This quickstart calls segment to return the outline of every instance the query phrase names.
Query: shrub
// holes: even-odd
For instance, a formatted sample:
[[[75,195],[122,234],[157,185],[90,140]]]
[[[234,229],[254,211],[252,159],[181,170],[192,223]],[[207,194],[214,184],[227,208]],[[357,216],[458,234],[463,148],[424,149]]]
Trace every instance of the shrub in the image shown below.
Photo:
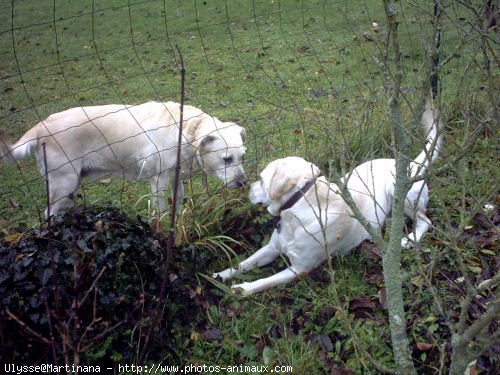
[[[21,233],[15,232],[0,238],[0,356],[3,362],[41,363],[63,358],[69,363],[109,364],[110,358],[116,361],[133,361],[138,349],[141,338],[149,324],[164,274],[164,238],[154,234],[149,224],[139,217],[131,218],[116,209],[85,209],[77,208],[52,221],[51,230],[44,228]],[[189,336],[191,324],[203,324],[205,314],[200,314],[206,306],[204,294],[196,278],[198,271],[206,272],[206,265],[216,256],[212,251],[187,245],[175,250],[168,276],[168,291],[161,324],[151,344],[151,351],[156,359],[174,356]],[[210,294],[211,298],[218,298],[216,292]]]

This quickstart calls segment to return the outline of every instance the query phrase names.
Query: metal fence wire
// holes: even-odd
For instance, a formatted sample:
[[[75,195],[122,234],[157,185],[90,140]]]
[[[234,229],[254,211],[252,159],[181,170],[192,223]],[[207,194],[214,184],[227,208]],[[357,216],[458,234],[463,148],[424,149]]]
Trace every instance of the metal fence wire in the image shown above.
[[[186,68],[186,103],[224,122],[232,122],[246,129],[246,157],[244,165],[248,179],[252,182],[265,164],[275,158],[290,155],[300,155],[314,162],[327,172],[332,164],[340,170],[372,157],[390,154],[390,132],[386,125],[387,75],[393,74],[387,64],[387,31],[382,2],[372,1],[201,1],[179,2],[162,0],[140,1],[13,1],[2,5],[0,43],[2,51],[0,125],[10,138],[16,140],[34,125],[50,123],[50,115],[72,108],[81,108],[85,114],[81,125],[99,121],[87,114],[86,107],[110,104],[133,106],[150,101],[179,101],[179,61],[174,46],[178,45],[184,56]],[[28,158],[23,161],[0,165],[0,229],[4,230],[22,223],[33,225],[45,222],[46,193],[42,161]],[[420,1],[415,3],[401,3],[401,53],[404,60],[404,92],[411,103],[427,70],[426,62],[432,50],[437,28],[433,24],[433,1]],[[139,159],[117,161],[118,170],[103,172],[97,182],[85,182],[85,171],[75,169],[75,176],[82,185],[74,197],[77,204],[109,204],[148,216],[155,212],[154,200],[147,183],[107,178],[126,174],[126,163],[141,164]],[[71,133],[67,142],[58,146],[67,160],[55,169],[74,165],[86,155],[99,152],[103,148],[111,150],[140,133],[120,136],[120,123],[116,125],[112,142],[104,135],[98,145],[91,145],[88,139],[78,137],[73,129],[81,124],[77,121],[61,131]],[[187,186],[186,197],[197,200],[220,191],[220,183],[210,178],[207,186],[196,176]],[[451,20],[459,11],[449,4],[441,44],[459,42],[460,29]],[[141,161],[165,150],[152,141],[154,150]],[[84,145],[85,154],[74,154],[77,146]],[[421,137],[412,134],[417,148],[421,145]],[[464,77],[460,84],[465,86],[469,80]],[[133,119],[142,130],[141,120]]]

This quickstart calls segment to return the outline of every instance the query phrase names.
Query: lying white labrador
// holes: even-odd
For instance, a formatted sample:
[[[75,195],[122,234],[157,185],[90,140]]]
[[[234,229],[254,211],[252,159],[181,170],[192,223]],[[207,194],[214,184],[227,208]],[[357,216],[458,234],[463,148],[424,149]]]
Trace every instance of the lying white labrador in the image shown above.
[[[353,216],[352,211],[341,195],[339,187],[322,177],[317,166],[298,157],[289,157],[270,162],[260,175],[260,180],[251,185],[249,197],[253,204],[263,204],[272,215],[281,218],[268,244],[234,268],[229,268],[212,276],[226,280],[239,274],[270,263],[282,253],[289,259],[289,267],[275,275],[252,282],[246,282],[232,286],[233,290],[242,289],[243,295],[248,295],[295,280],[299,275],[308,273],[325,260],[330,255],[347,254],[364,240],[370,238],[369,234]],[[395,182],[395,159],[376,159],[363,163],[342,179],[360,211],[373,227],[380,228],[390,212]],[[402,240],[402,247],[410,247],[412,242],[418,242],[432,223],[426,215],[426,206],[428,202],[428,189],[424,180],[415,182],[408,193],[405,203],[405,214],[414,220],[415,226],[411,234]],[[422,117],[422,122],[428,132],[427,137],[427,146],[411,164],[410,176],[421,175],[437,155],[442,140],[438,135],[438,114],[429,103]]]
[[[11,145],[0,135],[0,159],[9,161],[22,159],[34,150],[41,175],[48,176],[49,187],[50,213],[46,209],[46,216],[59,213],[64,208],[73,204],[73,195],[80,185],[83,177],[96,180],[106,177],[117,177],[129,180],[149,179],[157,208],[161,213],[167,210],[166,199],[158,196],[166,190],[169,182],[173,193],[180,115],[180,104],[172,102],[150,102],[138,105],[107,105],[75,108],[51,115],[26,132],[17,143]],[[245,129],[234,123],[223,122],[191,106],[185,105],[183,117],[183,133],[181,151],[181,177],[186,178],[193,172],[201,168],[204,172],[221,180],[229,187],[241,186],[247,182],[242,165],[244,153]],[[182,182],[179,182],[177,202],[182,202],[184,194]],[[46,157],[46,167],[44,160],[44,146]]]

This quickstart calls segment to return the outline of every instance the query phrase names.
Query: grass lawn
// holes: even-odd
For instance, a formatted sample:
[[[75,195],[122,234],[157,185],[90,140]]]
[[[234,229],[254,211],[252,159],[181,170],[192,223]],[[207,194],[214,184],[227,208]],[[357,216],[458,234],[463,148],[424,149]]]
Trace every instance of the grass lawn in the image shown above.
[[[160,1],[18,0],[0,3],[0,126],[14,139],[50,114],[72,107],[116,103],[136,104],[150,100],[180,101],[179,59],[175,46],[182,52],[186,70],[186,102],[226,121],[235,121],[247,129],[247,155],[245,169],[251,181],[270,160],[290,155],[303,156],[320,166],[325,174],[346,170],[372,157],[391,157],[391,130],[388,125],[386,76],[394,72],[382,69],[383,47],[387,33],[382,1],[254,0]],[[266,213],[249,205],[245,192],[225,191],[212,180],[205,189],[199,175],[187,184],[187,201],[178,223],[177,245],[210,257],[191,279],[198,316],[171,334],[177,341],[159,355],[151,354],[151,361],[188,364],[292,366],[295,374],[336,374],[335,369],[348,369],[356,373],[378,373],[360,350],[360,345],[385,367],[394,367],[380,262],[373,247],[367,243],[347,258],[336,258],[331,267],[324,265],[296,284],[274,289],[243,300],[216,287],[203,276],[227,266],[230,258],[246,256],[268,240],[271,230]],[[440,70],[441,101],[446,122],[444,149],[438,167],[448,166],[441,173],[428,176],[432,196],[428,212],[436,228],[423,239],[422,254],[412,251],[404,253],[405,289],[408,306],[409,331],[416,365],[421,373],[434,373],[446,348],[441,340],[449,334],[420,275],[433,263],[443,266],[434,273],[444,306],[455,312],[458,291],[445,283],[456,276],[453,249],[458,246],[474,281],[495,270],[491,246],[477,241],[484,203],[498,204],[498,161],[495,151],[498,130],[492,125],[488,85],[498,85],[498,75],[487,81],[481,51],[473,39],[462,42],[474,15],[452,3],[442,24],[441,57],[455,56]],[[4,238],[22,228],[38,227],[46,202],[43,178],[39,176],[34,160],[26,160],[16,165],[0,165],[0,232]],[[416,104],[419,86],[426,75],[427,44],[432,40],[432,1],[419,0],[414,3],[400,1],[400,37],[403,68],[404,115],[410,125],[413,119],[409,104]],[[130,216],[148,217],[149,184],[142,182],[105,181],[84,184],[77,200],[79,204],[116,206]],[[84,359],[90,364],[136,360],[140,343],[134,326],[125,344],[114,345],[111,339],[95,343]],[[286,266],[285,259],[272,266],[241,277],[253,281]],[[482,135],[462,158],[455,160],[483,122]],[[415,157],[423,145],[422,133],[411,134]],[[498,366],[498,357],[488,357],[481,362]],[[347,330],[342,310],[348,312],[352,331]]]

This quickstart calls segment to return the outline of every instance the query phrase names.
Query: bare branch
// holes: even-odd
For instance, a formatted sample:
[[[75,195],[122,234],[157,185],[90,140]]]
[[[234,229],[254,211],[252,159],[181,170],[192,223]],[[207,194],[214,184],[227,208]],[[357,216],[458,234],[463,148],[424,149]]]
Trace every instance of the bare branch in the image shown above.
[[[459,345],[466,345],[476,339],[486,327],[490,324],[492,320],[497,318],[500,312],[500,301],[494,301],[488,305],[486,312],[482,315],[470,326],[465,330],[460,340]]]
[[[88,290],[86,292],[82,299],[77,302],[77,307],[75,308],[78,308],[82,306],[88,297],[88,296],[92,290],[94,290],[95,287],[98,281],[104,273],[107,268],[108,267],[104,266],[103,267],[92,283]]]
[[[493,288],[497,287],[500,281],[500,273],[496,273],[491,279],[486,280],[479,284],[477,288],[476,293],[479,294],[489,289],[493,289]]]
[[[42,336],[42,335],[35,331],[14,314],[11,312],[9,308],[6,308],[5,310],[7,314],[10,318],[14,320],[25,330],[40,341],[46,344],[51,345],[52,341]]]

